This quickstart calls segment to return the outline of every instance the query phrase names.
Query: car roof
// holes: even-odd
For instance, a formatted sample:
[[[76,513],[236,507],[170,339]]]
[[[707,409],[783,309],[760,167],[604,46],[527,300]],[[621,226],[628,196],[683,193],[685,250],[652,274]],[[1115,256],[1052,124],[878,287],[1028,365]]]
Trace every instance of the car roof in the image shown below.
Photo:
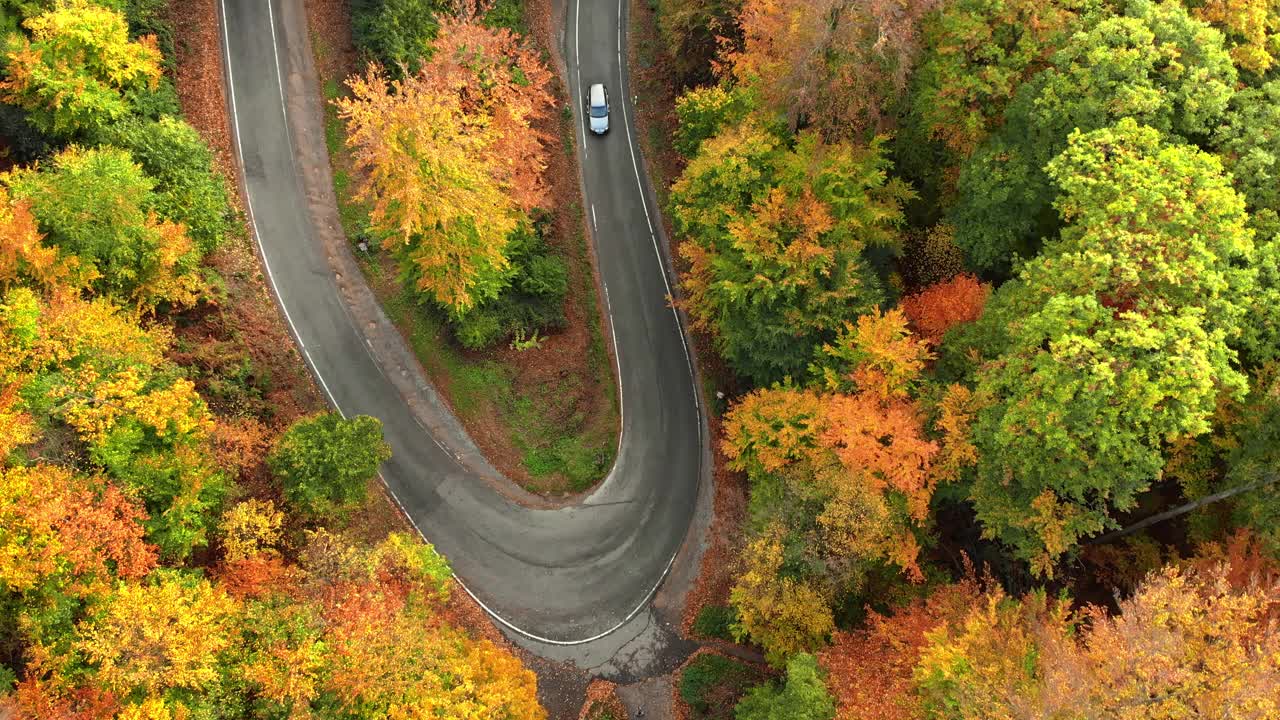
[[[590,102],[594,105],[599,105],[604,103],[605,91],[604,85],[600,83],[597,83],[590,86]]]

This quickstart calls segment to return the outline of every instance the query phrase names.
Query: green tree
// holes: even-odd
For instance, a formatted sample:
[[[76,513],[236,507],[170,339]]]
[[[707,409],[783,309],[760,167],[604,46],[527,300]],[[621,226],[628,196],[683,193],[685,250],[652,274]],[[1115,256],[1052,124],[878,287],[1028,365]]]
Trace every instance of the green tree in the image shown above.
[[[843,144],[825,145],[813,134],[801,134],[792,150],[750,120],[706,142],[672,189],[671,208],[677,232],[689,239],[680,249],[691,265],[682,281],[688,293],[687,305],[695,326],[713,332],[719,350],[737,371],[761,385],[802,374],[820,345],[833,339],[846,321],[883,302],[885,296],[878,279],[863,260],[865,247],[897,248],[903,203],[912,196],[906,185],[887,176],[889,164],[878,141],[863,149]]]
[[[1213,145],[1227,170],[1233,174],[1236,189],[1243,194],[1252,217],[1252,223],[1262,237],[1280,236],[1280,79],[1256,88],[1248,88],[1233,96],[1229,111],[1213,134]]]
[[[208,146],[193,127],[179,118],[164,117],[153,121],[140,118],[129,118],[105,127],[94,137],[97,142],[126,149],[132,157],[155,182],[153,208],[162,216],[183,224],[202,253],[209,253],[221,245],[231,228],[232,214],[226,180],[215,167],[213,156]]]
[[[509,283],[496,297],[482,302],[470,310],[450,317],[454,335],[464,347],[474,350],[486,349],[518,332],[530,336],[546,330],[561,328],[565,325],[564,299],[569,287],[568,269],[562,258],[547,247],[543,235],[547,230],[543,220],[531,227],[524,222],[509,235],[507,253],[513,269]]]
[[[352,27],[352,38],[356,48],[366,55],[368,59],[377,61],[394,77],[401,77],[401,64],[409,74],[417,74],[424,60],[431,56],[439,27],[438,15],[449,12],[450,5],[442,0],[353,0],[350,7]]]
[[[113,148],[83,149],[73,146],[58,155],[42,169],[20,169],[3,177],[16,198],[27,200],[48,242],[98,271],[94,288],[148,308],[164,300],[186,305],[194,302],[203,284],[198,265],[201,257],[182,226],[160,219],[155,213],[155,183],[124,150]]]
[[[1220,399],[1211,433],[1194,438],[1182,438],[1175,442],[1165,469],[1165,477],[1177,483],[1188,500],[1196,500],[1217,492],[1264,483],[1275,477],[1280,467],[1280,364],[1272,361],[1251,373],[1248,396],[1240,400],[1228,397]],[[1194,511],[1187,517],[1188,535],[1195,541],[1202,542],[1220,538],[1232,528],[1248,528],[1254,541],[1273,557],[1280,557],[1280,484],[1269,484],[1234,496]]]
[[[835,704],[826,687],[823,674],[813,654],[801,653],[788,660],[786,678],[780,687],[770,684],[758,686],[746,695],[737,705],[734,712],[735,720],[830,720],[835,717]]]
[[[937,13],[927,17],[924,26],[926,54],[917,73],[912,107],[921,114],[930,135],[961,155],[970,154],[994,126],[998,126],[1008,102],[1024,81],[1046,66],[1051,56],[1082,23],[1081,14],[1090,10],[1091,0],[958,0],[943,6]]]
[[[754,104],[749,97],[748,90],[739,86],[730,87],[722,84],[690,89],[677,99],[675,108],[678,124],[673,147],[687,158],[693,158],[697,153],[703,141],[715,136],[728,127],[736,126],[743,121]]]
[[[1189,146],[1163,144],[1157,131],[1127,118],[1114,128],[1073,135],[1068,149],[1050,164],[1049,173],[1065,192],[1056,205],[1070,226],[1022,271],[1019,281],[1000,288],[995,310],[977,324],[1007,322],[1003,346],[977,373],[978,394],[990,400],[977,416],[973,436],[981,454],[972,500],[986,534],[1006,542],[1039,573],[1051,574],[1056,560],[1083,538],[1112,524],[1111,511],[1133,508],[1137,495],[1159,478],[1165,440],[1207,431],[1219,392],[1239,394],[1246,386],[1226,341],[1239,333],[1243,302],[1253,292],[1254,275],[1246,268],[1254,252],[1241,198],[1233,191],[1217,159]]]
[[[360,416],[345,420],[334,412],[296,421],[282,436],[268,460],[269,468],[282,480],[286,499],[301,511],[317,517],[345,511],[362,502],[366,496],[368,481],[375,476],[381,463],[390,457],[390,449],[382,437],[381,422],[374,417]]]
[[[92,130],[124,117],[132,110],[129,95],[154,87],[161,77],[161,55],[153,35],[130,41],[125,16],[118,11],[84,0],[68,0],[23,22],[31,36],[11,35],[6,50],[6,79],[0,83],[0,93],[5,100],[29,110],[31,122],[44,131],[67,137],[83,130]]]
[[[1241,336],[1237,342],[1243,361],[1252,366],[1260,366],[1280,359],[1280,231],[1266,239],[1260,238],[1256,248],[1254,266],[1257,271],[1256,290],[1243,300],[1247,305]]]
[[[1038,249],[1042,238],[1051,236],[1057,224],[1051,206],[1057,191],[1043,167],[1064,149],[1071,131],[1092,132],[1128,116],[1180,139],[1206,137],[1224,117],[1236,80],[1236,72],[1219,33],[1175,3],[1132,0],[1123,16],[1108,17],[1074,36],[1053,56],[1051,66],[1024,84],[1006,110],[1003,127],[962,166],[958,184],[959,199],[954,214],[957,244],[965,250],[975,269],[1007,273],[1015,256],[1028,257]]]

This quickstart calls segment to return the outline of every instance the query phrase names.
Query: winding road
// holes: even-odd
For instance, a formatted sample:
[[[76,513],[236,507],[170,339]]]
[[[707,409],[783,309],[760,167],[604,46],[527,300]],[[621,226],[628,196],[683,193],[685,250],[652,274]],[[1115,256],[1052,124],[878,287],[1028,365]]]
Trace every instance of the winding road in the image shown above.
[[[576,116],[582,118],[584,89],[593,82],[607,82],[613,103],[611,134],[590,137],[580,122],[577,137],[587,212],[604,286],[622,398],[622,432],[615,465],[600,486],[579,504],[557,509],[531,509],[509,499],[484,477],[496,475],[412,363],[393,367],[349,298],[369,294],[361,279],[342,278],[341,267],[320,237],[327,231],[315,219],[316,192],[309,189],[297,157],[320,138],[301,132],[295,94],[317,92],[304,86],[307,40],[302,0],[220,0],[229,102],[248,211],[271,286],[303,356],[333,406],[345,415],[368,414],[381,419],[394,456],[382,467],[385,483],[419,531],[447,556],[466,589],[509,631],[550,646],[588,643],[606,636],[646,610],[687,535],[706,462],[705,428],[684,333],[667,299],[670,289],[660,241],[661,224],[636,146],[625,62],[626,7],[622,0],[568,0],[565,53]],[[393,354],[408,356],[402,345]]]

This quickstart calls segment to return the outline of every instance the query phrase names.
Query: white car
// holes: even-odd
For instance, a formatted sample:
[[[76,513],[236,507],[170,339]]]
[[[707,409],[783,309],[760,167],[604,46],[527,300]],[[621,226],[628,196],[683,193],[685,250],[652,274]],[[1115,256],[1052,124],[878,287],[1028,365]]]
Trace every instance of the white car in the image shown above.
[[[588,102],[589,127],[593,133],[600,135],[607,133],[609,129],[609,103],[607,90],[603,84],[597,83],[589,87]]]

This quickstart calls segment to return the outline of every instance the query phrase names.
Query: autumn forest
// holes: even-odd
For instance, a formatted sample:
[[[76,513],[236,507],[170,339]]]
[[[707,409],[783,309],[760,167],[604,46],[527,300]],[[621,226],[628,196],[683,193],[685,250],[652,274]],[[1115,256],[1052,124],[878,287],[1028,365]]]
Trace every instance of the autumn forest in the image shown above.
[[[714,528],[726,562],[703,564],[684,630],[702,648],[670,675],[672,717],[747,720],[1278,719],[1280,708],[1280,1],[1270,0],[634,0],[640,84],[641,128],[678,276],[671,301],[685,316],[704,373],[717,463]],[[90,720],[545,718],[546,678],[462,597],[449,564],[394,508],[376,475],[391,453],[377,418],[333,413],[312,385],[263,283],[231,162],[203,112],[191,67],[221,55],[200,56],[193,23],[215,32],[214,4],[137,0],[0,0],[0,708],[0,718]],[[531,30],[534,3],[517,0],[351,0],[334,4],[358,69],[327,94],[344,225],[354,250],[387,261],[415,312],[439,320],[441,342],[476,366],[592,320],[565,311],[575,271],[553,214],[582,200],[557,196],[547,168],[576,147],[554,124],[570,115],[554,54]],[[582,720],[622,720],[615,705],[586,703]]]

